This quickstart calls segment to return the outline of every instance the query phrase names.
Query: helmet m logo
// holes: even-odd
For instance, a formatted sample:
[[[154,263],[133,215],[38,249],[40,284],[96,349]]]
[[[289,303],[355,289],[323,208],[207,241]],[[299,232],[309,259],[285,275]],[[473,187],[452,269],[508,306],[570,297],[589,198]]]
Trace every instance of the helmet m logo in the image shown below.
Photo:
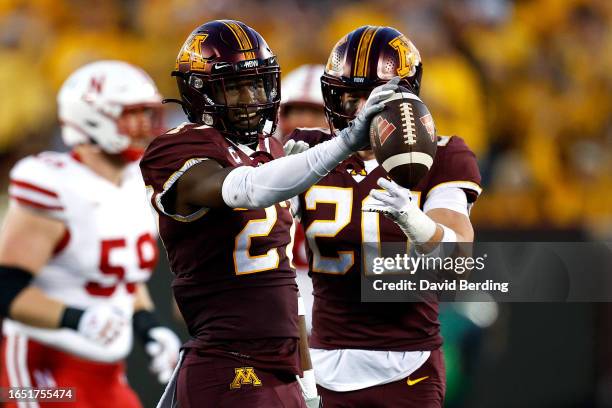
[[[399,65],[397,69],[397,74],[402,78],[414,75],[416,71],[416,67],[420,61],[420,56],[418,51],[411,41],[403,35],[402,35],[395,38],[389,42],[389,45],[395,49],[398,53]]]
[[[208,36],[208,34],[195,34],[186,41],[182,48],[176,63],[176,69],[178,70],[180,64],[185,63],[189,63],[192,70],[204,70],[206,62],[205,59],[202,55],[202,45]]]
[[[237,389],[244,385],[261,386],[262,384],[261,380],[257,376],[254,371],[254,367],[244,367],[240,368],[235,368],[235,375],[234,379],[230,385],[230,389]]]
[[[90,82],[88,92],[89,93],[101,94],[104,84],[105,80],[105,76],[100,76],[98,77],[92,76],[90,80]]]

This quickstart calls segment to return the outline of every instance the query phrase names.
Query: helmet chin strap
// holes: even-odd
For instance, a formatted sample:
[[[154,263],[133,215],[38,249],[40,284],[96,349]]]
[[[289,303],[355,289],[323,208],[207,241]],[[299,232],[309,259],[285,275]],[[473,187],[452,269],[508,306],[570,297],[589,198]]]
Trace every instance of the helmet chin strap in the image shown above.
[[[273,123],[267,119],[263,126],[261,124],[261,119],[253,128],[249,123],[247,129],[242,129],[237,127],[230,123],[228,124],[223,123],[227,133],[229,134],[231,139],[240,144],[249,146],[258,144],[259,139],[259,135],[262,133],[267,136],[265,129],[268,121],[271,123],[267,126],[271,129],[273,127]]]
[[[273,123],[271,120],[267,119],[264,124],[262,131],[262,133],[266,136],[267,136],[271,135],[272,131]]]
[[[118,153],[109,153],[104,150],[93,138],[89,137],[89,141],[91,145],[95,146],[100,149],[100,151],[110,156],[117,156],[121,158],[126,164],[129,163],[135,162],[141,159],[144,154],[144,149],[139,147],[129,146],[124,150]]]
[[[130,163],[135,162],[141,159],[144,154],[144,149],[139,147],[136,147],[130,146],[120,153],[120,155],[126,163]]]

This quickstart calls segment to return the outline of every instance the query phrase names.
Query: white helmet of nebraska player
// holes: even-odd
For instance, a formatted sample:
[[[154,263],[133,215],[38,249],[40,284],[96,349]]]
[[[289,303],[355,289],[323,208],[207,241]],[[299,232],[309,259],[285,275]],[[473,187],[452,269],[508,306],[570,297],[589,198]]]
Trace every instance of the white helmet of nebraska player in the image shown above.
[[[281,106],[292,105],[310,105],[316,107],[324,107],[324,102],[321,89],[320,79],[324,72],[324,65],[302,65],[288,74],[283,80],[281,84]]]
[[[94,143],[108,154],[118,154],[126,152],[130,147],[132,141],[128,135],[121,132],[118,123],[123,113],[130,109],[152,108],[152,132],[160,131],[162,126],[161,109],[161,96],[150,76],[141,69],[125,62],[109,60],[90,63],[76,70],[63,84],[58,95],[59,118],[62,126],[62,136],[66,145],[71,146],[84,143]]]

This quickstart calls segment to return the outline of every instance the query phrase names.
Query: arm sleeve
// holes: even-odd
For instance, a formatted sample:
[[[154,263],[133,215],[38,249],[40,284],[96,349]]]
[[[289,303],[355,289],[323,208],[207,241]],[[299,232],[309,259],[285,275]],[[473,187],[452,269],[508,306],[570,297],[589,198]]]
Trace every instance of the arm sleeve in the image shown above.
[[[319,180],[332,170],[352,153],[347,144],[339,137],[336,137],[298,154],[280,158],[256,167],[241,166],[229,173],[224,180],[222,188],[223,201],[231,208],[265,208],[275,203],[287,200],[297,195]]]

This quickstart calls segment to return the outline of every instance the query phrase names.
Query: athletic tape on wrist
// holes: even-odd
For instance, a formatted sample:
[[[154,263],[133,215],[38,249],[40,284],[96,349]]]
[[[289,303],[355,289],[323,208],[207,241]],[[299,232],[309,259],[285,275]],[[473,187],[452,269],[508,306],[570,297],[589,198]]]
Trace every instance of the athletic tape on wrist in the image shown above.
[[[314,373],[314,369],[310,369],[303,372],[303,376],[298,378],[304,395],[306,399],[316,398],[318,395],[316,384],[315,374]]]
[[[304,316],[305,314],[305,305],[302,297],[300,295],[298,298],[298,316]]]

